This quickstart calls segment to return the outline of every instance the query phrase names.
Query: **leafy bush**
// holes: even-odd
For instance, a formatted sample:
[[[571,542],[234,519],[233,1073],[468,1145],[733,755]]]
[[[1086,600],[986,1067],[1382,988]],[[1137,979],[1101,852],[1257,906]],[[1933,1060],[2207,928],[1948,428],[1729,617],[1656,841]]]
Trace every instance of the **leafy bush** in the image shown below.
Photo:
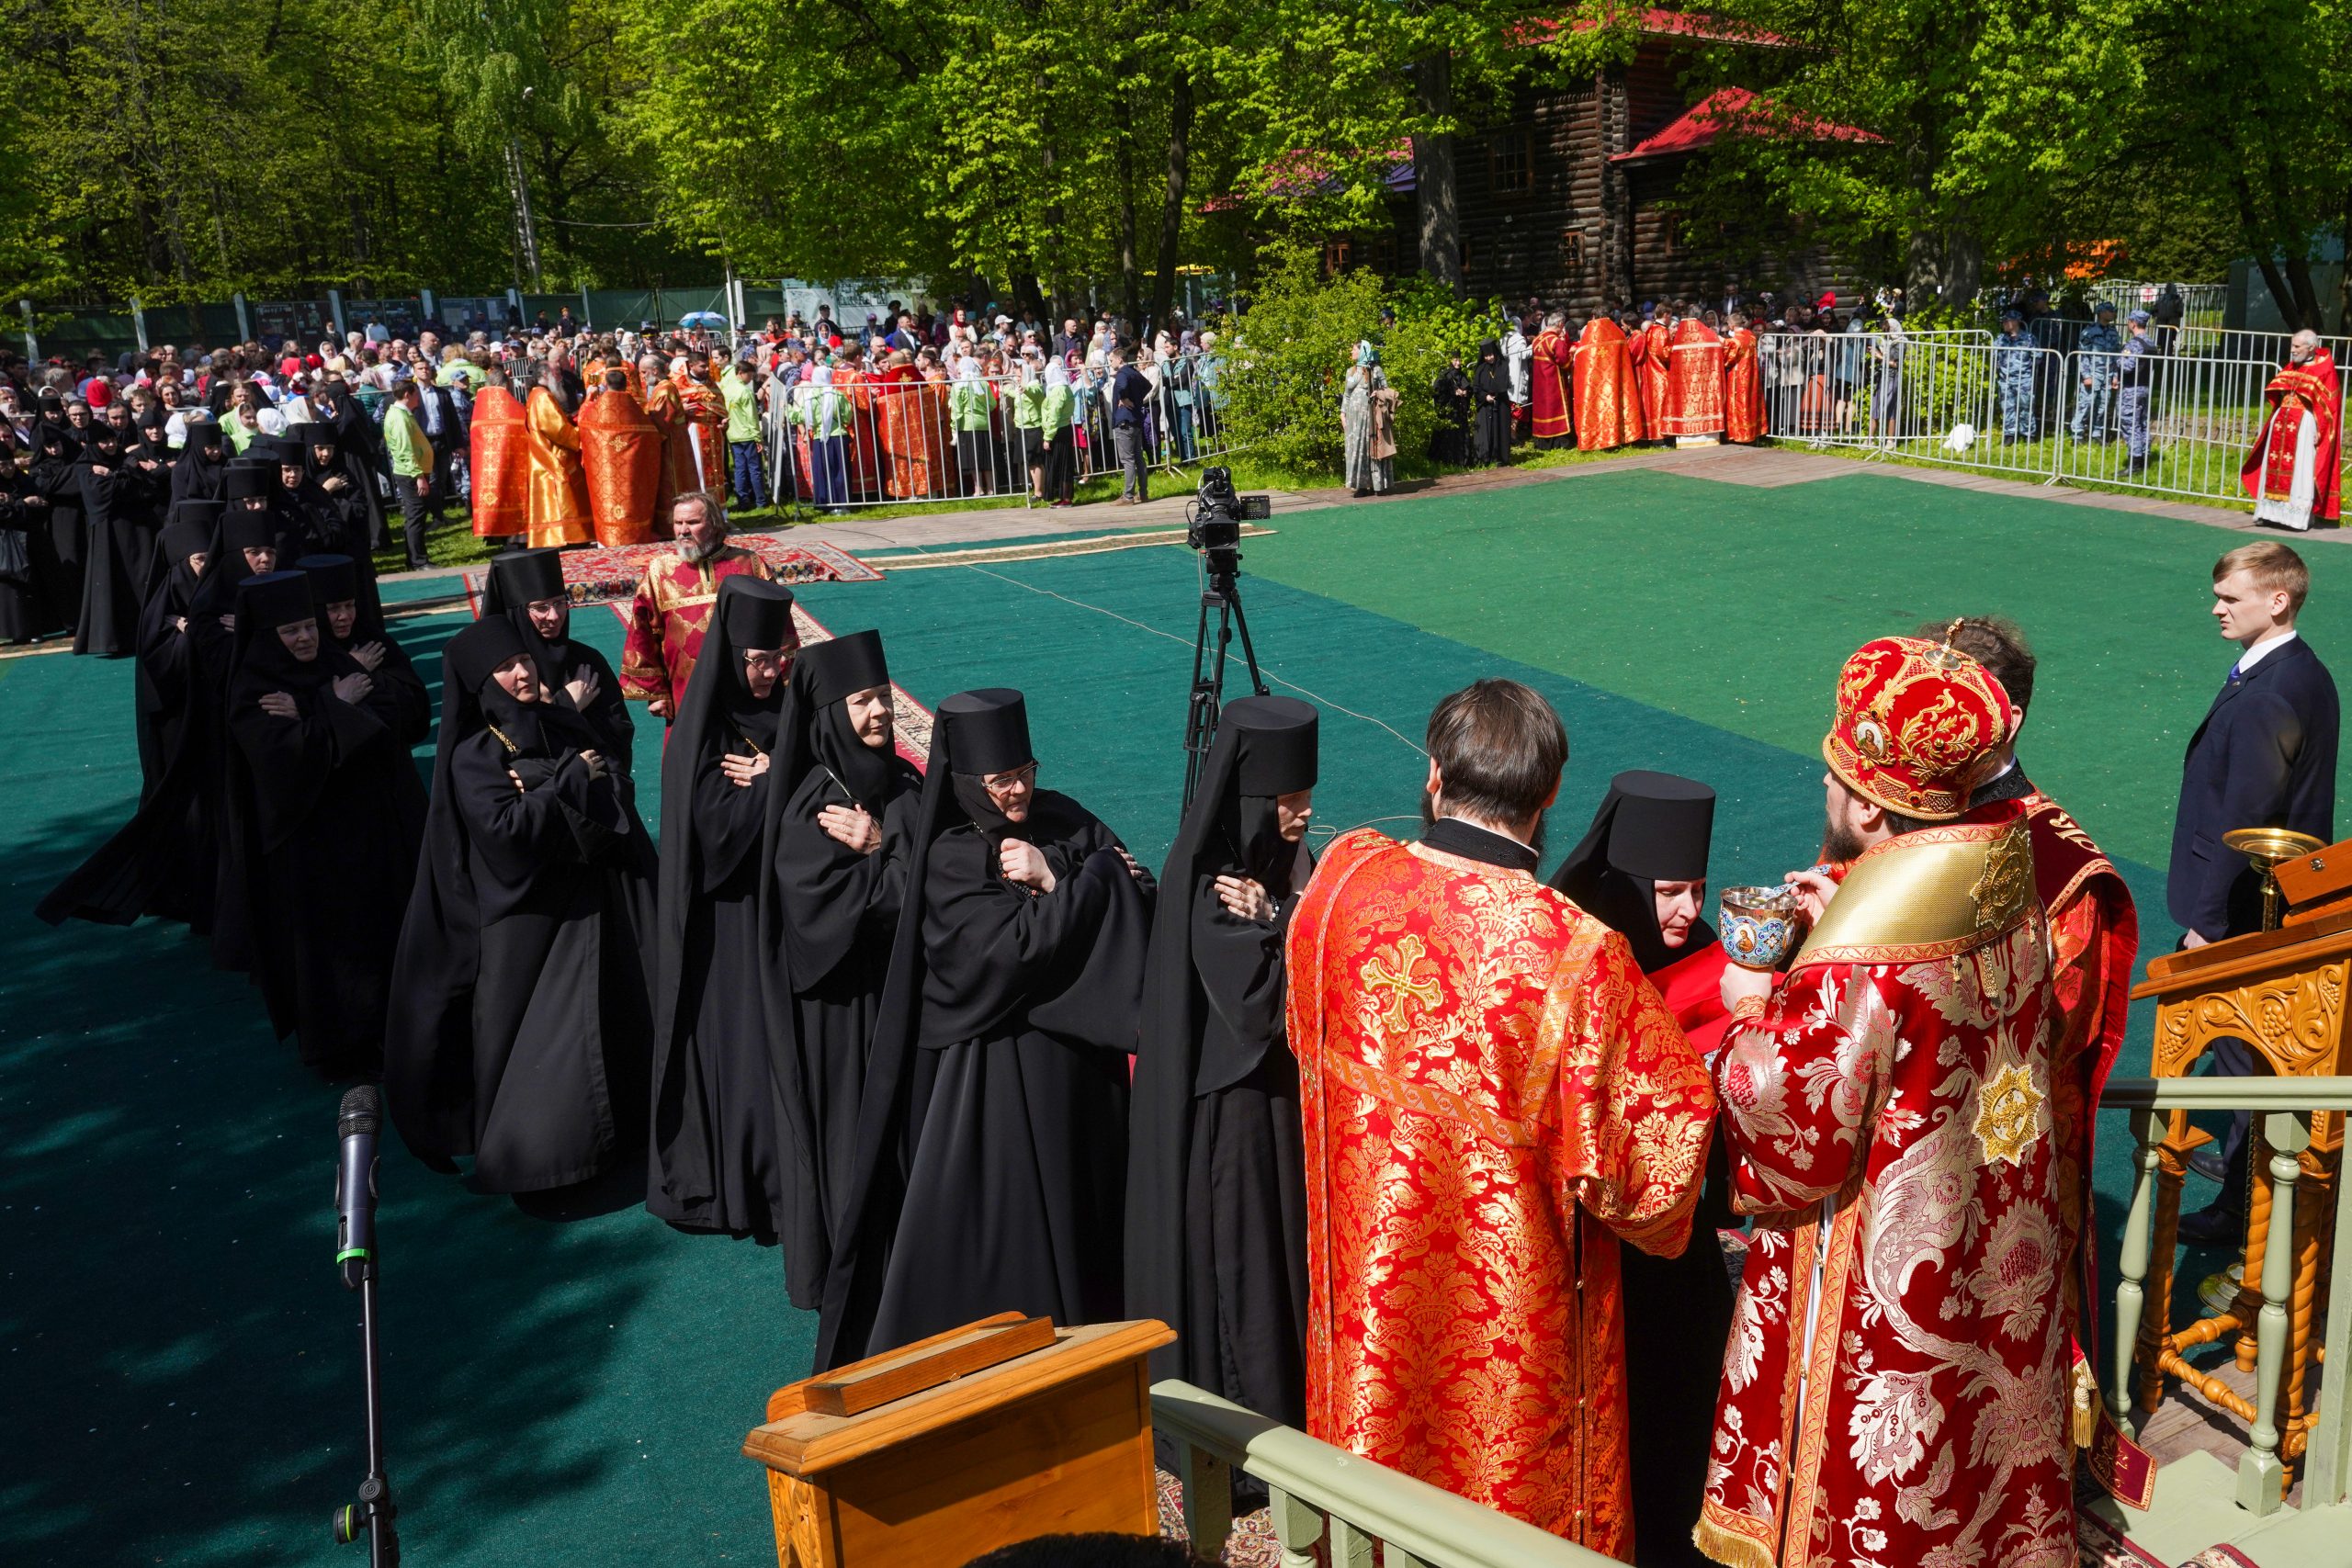
[[[1340,413],[1345,374],[1362,340],[1374,343],[1389,383],[1398,390],[1397,437],[1400,457],[1418,462],[1426,451],[1436,420],[1432,388],[1451,352],[1461,351],[1468,368],[1481,339],[1501,335],[1503,310],[1498,301],[1463,302],[1431,281],[1415,276],[1388,287],[1362,268],[1325,276],[1319,251],[1300,244],[1275,244],[1261,252],[1258,286],[1227,348],[1219,393],[1235,442],[1268,467],[1296,472],[1335,474],[1343,467],[1344,446]],[[1394,322],[1383,323],[1383,308],[1394,311]]]

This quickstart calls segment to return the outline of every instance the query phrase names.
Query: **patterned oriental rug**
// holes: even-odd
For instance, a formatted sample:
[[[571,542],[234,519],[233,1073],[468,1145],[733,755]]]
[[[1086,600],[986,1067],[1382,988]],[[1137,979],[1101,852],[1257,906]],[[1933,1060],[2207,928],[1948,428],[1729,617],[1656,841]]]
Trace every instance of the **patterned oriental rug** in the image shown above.
[[[672,547],[666,541],[631,547],[564,550],[561,556],[566,589],[575,605],[616,602],[625,604],[633,595],[650,559]],[[881,581],[882,573],[837,547],[819,541],[790,543],[763,533],[732,536],[730,542],[762,557],[776,580],[790,584],[812,581]],[[463,576],[469,606],[479,613],[479,597],[487,581],[489,568],[485,566],[468,570]]]

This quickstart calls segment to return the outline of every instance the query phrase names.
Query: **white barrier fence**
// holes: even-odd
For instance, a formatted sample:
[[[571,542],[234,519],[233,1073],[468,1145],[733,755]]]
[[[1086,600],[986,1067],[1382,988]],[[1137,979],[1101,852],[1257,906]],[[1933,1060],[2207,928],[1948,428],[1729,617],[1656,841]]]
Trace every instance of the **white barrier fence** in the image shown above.
[[[2240,481],[2241,468],[2267,417],[2264,393],[2278,362],[2187,355],[2060,353],[2023,339],[1979,343],[1914,334],[1857,334],[1840,337],[1794,337],[1762,355],[1769,431],[1781,439],[1817,446],[1867,448],[1902,458],[2054,484],[2073,480],[2250,506]]]

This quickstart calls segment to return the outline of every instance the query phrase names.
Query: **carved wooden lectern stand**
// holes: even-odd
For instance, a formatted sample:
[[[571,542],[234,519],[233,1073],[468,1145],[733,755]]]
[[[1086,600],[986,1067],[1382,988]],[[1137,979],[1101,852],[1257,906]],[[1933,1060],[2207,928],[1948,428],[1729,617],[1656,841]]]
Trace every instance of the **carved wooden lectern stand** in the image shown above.
[[[768,1401],[768,1421],[747,1437],[742,1451],[766,1467],[780,1568],[952,1568],[990,1550],[1048,1534],[1113,1531],[1152,1536],[1159,1529],[1148,1353],[1176,1337],[1164,1324],[1148,1320],[1057,1329],[1047,1319],[1001,1314],[778,1390]]]
[[[2154,958],[2132,998],[2157,999],[2153,1072],[2156,1077],[2186,1076],[2211,1043],[2228,1037],[2247,1042],[2268,1072],[2284,1077],[2346,1073],[2345,1006],[2347,974],[2352,972],[2352,840],[2276,866],[2278,890],[2298,906],[2282,926]],[[2340,1113],[2313,1113],[2307,1147],[2273,1150],[2257,1117],[2249,1141],[2252,1168],[2241,1285],[2226,1307],[2173,1331],[2169,1320],[2181,1190],[2188,1154],[2212,1139],[2175,1111],[2158,1149],[2154,1230],[2137,1349],[2142,1407],[2155,1410],[2167,1374],[2252,1425],[2259,1424],[2255,1404],[2188,1363],[2188,1351],[2231,1337],[2238,1368],[2254,1370],[2264,1258],[2273,1238],[2273,1153],[2291,1157],[2293,1207],[2288,1236],[2293,1269],[2283,1408],[2270,1414],[2281,1435],[2278,1452],[2291,1464],[2306,1450],[2318,1416],[2305,1410],[2313,1314],[2332,1224],[2343,1137]]]

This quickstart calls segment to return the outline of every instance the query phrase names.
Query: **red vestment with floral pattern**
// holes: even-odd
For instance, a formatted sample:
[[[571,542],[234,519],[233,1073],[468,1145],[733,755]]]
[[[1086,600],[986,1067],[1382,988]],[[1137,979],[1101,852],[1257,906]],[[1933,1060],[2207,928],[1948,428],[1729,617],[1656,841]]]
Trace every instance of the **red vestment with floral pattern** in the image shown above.
[[[1532,436],[1539,441],[1564,446],[1571,433],[1570,408],[1571,367],[1574,345],[1564,331],[1547,328],[1538,335],[1532,346],[1531,392]]]
[[[1765,433],[1766,413],[1761,381],[1757,336],[1744,326],[1724,334],[1724,425],[1725,441],[1739,444],[1751,444],[1760,440]]]
[[[1706,1071],[1620,936],[1531,876],[1360,830],[1340,837],[1319,864],[1293,917],[1287,942],[1289,1039],[1298,1061],[1306,1161],[1308,1269],[1307,1424],[1312,1435],[1591,1548],[1631,1560],[1619,1240],[1669,1256],[1686,1245],[1705,1162],[1713,1105]]]
[[[1572,386],[1575,401],[1574,428],[1579,450],[1611,449],[1645,439],[1647,432],[1635,366],[1635,347],[1642,342],[1638,333],[1630,343],[1623,329],[1604,315],[1587,321],[1574,348]]]
[[[713,559],[691,564],[673,551],[661,552],[650,561],[633,600],[618,677],[625,699],[643,702],[666,696],[674,704],[682,700],[707,631],[722,579],[738,574],[765,580],[772,576],[766,562],[753,551],[725,546]]]
[[[1671,341],[1668,327],[1653,318],[1635,335],[1637,341],[1629,344],[1634,352],[1645,430],[1652,439],[1662,439],[1670,434],[1666,423],[1671,409]]]
[[[1675,436],[1720,435],[1724,428],[1724,354],[1722,337],[1697,317],[1686,317],[1673,328],[1670,343],[1667,413],[1661,434]]]
[[[2263,425],[2241,468],[2242,487],[2249,497],[2289,494],[2292,489],[2299,427],[2302,421],[2310,421],[2315,434],[2312,519],[2335,521],[2340,515],[2340,462],[2344,398],[2332,352],[2324,346],[2305,365],[2288,364],[2276,373],[2264,390],[2267,410]]]
[[[1756,1217],[1725,1363],[1698,1545],[1714,1561],[1747,1568],[2073,1568],[2076,1559],[2071,1485],[2069,1252],[2083,1185],[2060,1133],[2063,1025],[2024,806],[2005,801],[1876,845],[1857,860],[1761,1012],[1736,1011],[1716,1071],[1736,1208]]]

